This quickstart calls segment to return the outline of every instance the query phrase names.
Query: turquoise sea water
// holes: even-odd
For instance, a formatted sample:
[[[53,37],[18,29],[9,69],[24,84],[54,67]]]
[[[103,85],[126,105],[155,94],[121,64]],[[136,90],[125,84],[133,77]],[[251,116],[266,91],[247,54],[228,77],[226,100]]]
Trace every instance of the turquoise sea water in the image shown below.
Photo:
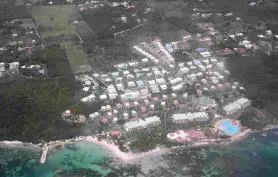
[[[180,169],[187,169],[186,175],[190,172],[191,176],[216,177],[277,177],[278,171],[278,129],[266,131],[262,134],[254,134],[242,141],[223,147],[215,147],[188,149],[181,150],[175,155],[171,155],[171,160],[165,156],[165,163],[168,163],[168,168],[161,171],[160,176],[167,176],[165,170],[174,174],[186,174]],[[52,153],[48,158],[47,163],[42,165],[38,163],[39,157],[39,152],[35,152],[23,150],[9,149],[0,149],[0,177],[87,177],[94,177],[107,176],[108,172],[113,172],[114,176],[124,177],[123,172],[126,168],[115,170],[112,166],[109,155],[102,149],[95,145],[87,143],[78,143]],[[162,169],[152,169],[152,174]],[[144,176],[155,176],[146,174]],[[132,177],[137,175],[128,175]],[[164,161],[159,159],[159,162]]]
[[[39,164],[38,161],[40,157],[39,152],[33,152],[29,150],[3,149],[1,150],[0,157],[1,161],[0,176],[3,177],[55,177],[64,174],[67,176],[72,173],[77,173],[82,170],[91,171],[94,173],[94,176],[106,176],[107,173],[109,173],[109,169],[106,169],[104,165],[109,158],[109,155],[101,148],[97,146],[90,143],[76,143],[78,144],[70,145],[66,146],[66,148],[50,153],[47,160],[46,164]]]

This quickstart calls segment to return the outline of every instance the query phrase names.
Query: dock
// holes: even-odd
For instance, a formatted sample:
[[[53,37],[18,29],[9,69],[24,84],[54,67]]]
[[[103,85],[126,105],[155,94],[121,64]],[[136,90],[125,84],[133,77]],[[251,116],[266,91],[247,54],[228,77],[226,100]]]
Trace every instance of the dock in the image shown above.
[[[48,150],[48,146],[44,146],[42,152],[40,160],[41,165],[42,163],[43,165],[46,161]]]

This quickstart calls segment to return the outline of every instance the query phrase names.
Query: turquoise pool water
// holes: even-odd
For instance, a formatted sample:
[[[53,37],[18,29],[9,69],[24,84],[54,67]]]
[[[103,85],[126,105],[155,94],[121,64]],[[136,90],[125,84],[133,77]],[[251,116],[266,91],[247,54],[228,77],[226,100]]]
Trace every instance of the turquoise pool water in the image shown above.
[[[218,124],[218,129],[219,129],[225,133],[227,135],[232,136],[240,132],[240,128],[239,125],[233,123],[233,120],[227,119],[222,119],[224,120],[220,120],[217,124]]]

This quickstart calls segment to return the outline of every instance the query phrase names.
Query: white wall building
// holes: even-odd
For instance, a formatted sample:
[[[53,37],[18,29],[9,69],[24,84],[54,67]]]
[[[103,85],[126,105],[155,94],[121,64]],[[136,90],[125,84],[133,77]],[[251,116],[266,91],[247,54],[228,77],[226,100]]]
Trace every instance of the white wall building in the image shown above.
[[[150,126],[152,126],[159,125],[161,122],[159,117],[155,116],[151,117],[150,117],[143,119],[145,120],[141,119],[134,121],[130,121],[124,124],[124,127],[125,131],[129,132],[141,129],[146,128]]]
[[[175,85],[179,84],[179,83],[183,82],[183,79],[180,77],[176,77],[178,78],[170,79],[170,82],[172,86]]]
[[[223,107],[223,110],[224,114],[229,115],[230,115],[239,111],[247,107],[251,104],[251,101],[249,99],[245,98],[240,98],[234,102],[230,103],[227,105]]]
[[[176,123],[186,123],[195,121],[197,122],[208,121],[209,119],[208,114],[205,112],[196,112],[192,113],[185,113],[173,114],[172,119],[173,117],[173,122]]]

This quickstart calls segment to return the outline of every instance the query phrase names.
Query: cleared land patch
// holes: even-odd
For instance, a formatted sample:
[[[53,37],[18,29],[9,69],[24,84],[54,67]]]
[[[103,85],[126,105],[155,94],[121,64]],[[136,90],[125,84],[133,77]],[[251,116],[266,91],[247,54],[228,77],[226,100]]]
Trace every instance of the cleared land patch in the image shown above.
[[[82,73],[91,71],[92,68],[91,67],[88,63],[86,54],[85,53],[82,46],[81,45],[71,44],[65,44],[65,47],[68,59],[71,65],[72,70],[74,74]]]
[[[74,31],[74,27],[71,22],[77,19],[78,15],[74,6],[70,5],[65,5],[61,6],[44,6],[34,7],[31,11],[33,18],[34,18],[39,31],[41,32],[42,38],[53,37],[64,35],[73,35],[75,30]]]

